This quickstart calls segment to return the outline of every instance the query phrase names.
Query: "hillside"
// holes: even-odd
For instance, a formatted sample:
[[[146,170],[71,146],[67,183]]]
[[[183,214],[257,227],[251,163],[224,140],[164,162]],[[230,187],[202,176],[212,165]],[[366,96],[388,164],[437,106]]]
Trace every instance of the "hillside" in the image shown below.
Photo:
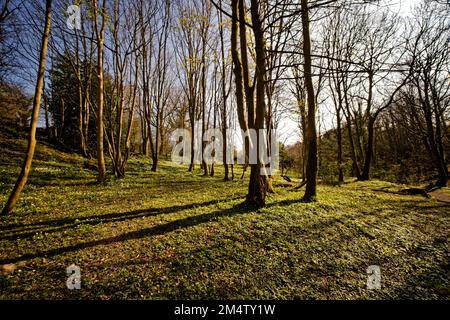
[[[97,299],[215,298],[260,299],[450,299],[449,232],[450,228],[449,203],[417,196],[407,196],[394,193],[406,186],[378,181],[361,183],[350,180],[342,186],[319,185],[319,202],[306,204],[298,202],[304,191],[284,186],[285,180],[275,181],[276,194],[270,195],[267,207],[257,211],[241,205],[246,192],[247,181],[222,182],[221,169],[217,166],[217,177],[202,177],[200,171],[190,175],[185,168],[164,161],[157,173],[150,172],[151,160],[141,157],[132,157],[125,179],[112,179],[101,185],[96,183],[95,172],[83,168],[83,157],[56,150],[51,145],[39,143],[29,181],[14,213],[1,221],[0,228],[0,299],[78,299],[82,298]],[[4,204],[15,180],[26,143],[24,135],[3,130],[0,136],[0,203]],[[66,285],[66,268],[73,263],[81,267],[82,290],[67,290]],[[368,290],[366,269],[370,264],[381,267],[382,285],[381,290]]]

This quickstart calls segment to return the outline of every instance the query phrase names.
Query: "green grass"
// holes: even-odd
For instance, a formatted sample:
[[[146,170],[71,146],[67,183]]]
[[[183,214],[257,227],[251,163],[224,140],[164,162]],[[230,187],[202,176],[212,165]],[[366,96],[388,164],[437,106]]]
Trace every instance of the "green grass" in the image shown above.
[[[450,210],[447,204],[416,196],[404,196],[391,192],[405,187],[380,181],[364,182],[349,182],[341,186],[318,186],[318,202],[306,204],[298,201],[304,192],[277,186],[285,180],[275,180],[276,193],[269,196],[267,207],[258,211],[241,205],[246,192],[246,179],[223,183],[221,168],[217,167],[217,177],[202,177],[200,170],[191,175],[185,167],[162,162],[157,173],[150,173],[151,160],[141,157],[132,158],[125,178],[119,180],[112,178],[104,185],[95,184],[95,173],[84,169],[81,157],[57,151],[49,146],[39,145],[29,181],[14,213],[0,223],[0,264],[15,264],[16,271],[0,275],[0,299],[214,299],[450,299],[449,251]],[[23,141],[6,141],[7,137],[0,136],[1,165],[0,170],[0,204],[5,202],[19,170]],[[66,268],[73,263],[81,267],[82,290],[66,289]],[[370,265],[379,265],[382,273],[382,290],[368,290],[366,268]],[[17,150],[11,150],[11,143],[17,144]]]

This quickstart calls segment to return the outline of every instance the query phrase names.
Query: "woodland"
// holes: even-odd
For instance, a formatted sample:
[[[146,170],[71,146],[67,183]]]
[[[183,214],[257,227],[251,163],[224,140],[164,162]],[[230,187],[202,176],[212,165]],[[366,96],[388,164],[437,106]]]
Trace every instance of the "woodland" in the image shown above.
[[[449,165],[450,149],[450,4],[443,0],[82,0],[0,0],[0,299],[413,299],[450,299],[449,245],[450,213]],[[377,266],[381,272],[381,286],[370,288],[368,266]],[[78,287],[69,287],[69,265],[78,267]]]

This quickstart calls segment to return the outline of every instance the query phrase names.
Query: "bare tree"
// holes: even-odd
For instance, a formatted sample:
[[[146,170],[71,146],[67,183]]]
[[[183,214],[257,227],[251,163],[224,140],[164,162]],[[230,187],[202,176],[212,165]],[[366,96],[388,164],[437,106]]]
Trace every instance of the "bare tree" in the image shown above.
[[[45,26],[42,35],[42,42],[40,50],[39,68],[38,71],[34,97],[33,102],[33,108],[29,134],[27,150],[22,168],[13,190],[5,206],[2,211],[2,215],[7,215],[13,210],[27,181],[31,167],[36,145],[36,130],[44,82],[45,66],[47,51],[48,41],[51,28],[52,4],[52,0],[46,0]]]
[[[259,3],[255,0],[250,2],[251,24],[254,37],[254,44],[256,68],[255,69],[255,84],[251,83],[248,57],[247,26],[245,22],[245,0],[240,1],[236,0],[232,2],[232,14],[231,41],[235,80],[236,94],[238,117],[241,130],[246,131],[249,129],[260,130],[264,129],[266,112],[266,103],[265,99],[266,87],[266,55],[265,38]],[[267,191],[267,177],[264,164],[260,156],[259,143],[259,133],[254,140],[249,134],[245,143],[251,148],[244,147],[245,156],[248,157],[247,150],[254,149],[257,155],[257,159],[256,163],[250,165],[251,171],[247,198],[247,202],[258,207],[263,207],[265,204],[265,199]],[[239,27],[240,50],[240,55],[238,48],[238,29]],[[256,88],[256,102],[254,94]],[[245,93],[245,105],[244,102],[244,91]]]
[[[429,2],[424,3],[417,7],[414,13],[414,17],[410,22],[410,30],[415,33],[408,42],[406,48],[409,62],[412,69],[411,82],[407,90],[403,91],[405,109],[409,110],[416,127],[416,132],[422,139],[438,175],[435,185],[442,188],[447,185],[449,177],[447,161],[445,156],[444,141],[447,131],[445,118],[448,113],[450,102],[450,81],[448,75],[450,63],[450,52],[445,44],[450,38],[449,18],[441,13],[446,5]]]
[[[312,77],[311,43],[309,25],[310,21],[309,14],[309,9],[307,0],[302,0],[301,5],[302,11],[301,16],[303,40],[303,51],[305,64],[304,69],[307,103],[307,117],[305,143],[307,144],[306,182],[306,189],[302,200],[307,202],[314,201],[316,197],[317,175],[318,168],[317,147],[316,116],[316,102]]]
[[[220,48],[221,70],[221,80],[222,106],[221,112],[222,114],[221,120],[222,124],[222,145],[223,149],[222,151],[223,157],[222,161],[224,166],[224,180],[227,181],[229,180],[229,169],[227,161],[228,145],[228,140],[229,138],[227,134],[228,124],[228,112],[227,103],[230,90],[227,91],[227,62],[225,52],[225,41],[224,36],[225,24],[222,11],[218,10],[219,35],[220,39]],[[220,0],[219,5],[222,8],[222,1]],[[231,90],[231,85],[229,87]]]
[[[191,157],[188,171],[193,172],[195,164],[195,144],[197,128],[195,127],[196,121],[201,119],[202,115],[201,101],[202,95],[202,85],[201,81],[203,68],[201,55],[203,42],[201,28],[198,24],[201,19],[201,11],[195,3],[189,1],[185,3],[180,2],[177,7],[178,11],[178,17],[177,36],[174,36],[174,45],[176,54],[178,59],[177,68],[177,72],[180,80],[180,84],[184,92],[188,107],[188,118],[191,134]]]
[[[98,170],[98,181],[103,182],[106,177],[106,171],[104,155],[104,128],[103,119],[104,97],[104,78],[103,61],[104,39],[107,15],[106,17],[106,0],[102,0],[102,6],[98,8],[97,0],[93,0],[94,21],[97,44],[97,71],[99,86],[97,110],[96,118],[97,124],[97,148]],[[98,15],[100,9],[101,20],[100,29],[99,28]]]

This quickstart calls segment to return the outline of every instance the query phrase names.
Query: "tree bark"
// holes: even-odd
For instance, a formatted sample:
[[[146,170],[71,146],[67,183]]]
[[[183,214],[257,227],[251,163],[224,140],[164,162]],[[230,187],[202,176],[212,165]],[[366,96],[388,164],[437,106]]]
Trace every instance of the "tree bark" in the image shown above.
[[[365,155],[363,169],[360,180],[362,181],[366,181],[370,179],[370,168],[372,160],[373,155],[373,151],[374,129],[375,117],[371,113],[372,106],[373,84],[373,74],[371,70],[369,73],[368,82],[369,90],[366,114],[368,121],[367,130],[368,134],[367,139],[367,143],[365,147],[364,154]]]
[[[366,181],[370,179],[370,168],[373,156],[374,133],[374,125],[375,119],[371,117],[370,117],[368,121],[368,125],[367,127],[368,133],[368,137],[367,144],[365,150],[365,160],[363,168],[363,171],[361,175],[360,181]]]
[[[342,153],[342,139],[341,118],[341,108],[338,108],[336,117],[337,119],[337,140],[338,150],[337,155],[338,175],[338,179],[339,183],[343,183],[344,181],[344,175],[342,165],[343,156]]]
[[[238,10],[239,0],[232,0],[232,9],[231,32],[231,51],[233,63],[233,70],[235,82],[235,90],[237,109],[238,120],[240,128],[245,132],[248,131],[248,123],[245,115],[246,113],[246,108],[244,102],[243,72],[243,68],[239,54],[238,45]],[[248,160],[247,148],[248,138],[244,142],[246,164]]]
[[[303,48],[305,63],[304,69],[305,73],[305,82],[307,93],[307,101],[308,105],[306,141],[307,145],[306,182],[307,180],[305,193],[303,197],[303,201],[308,202],[314,201],[316,197],[317,173],[318,169],[317,144],[316,119],[315,120],[316,106],[314,88],[312,78],[311,44],[309,25],[309,12],[307,0],[301,0],[301,7],[302,11],[301,15],[303,39]]]
[[[98,170],[98,176],[97,180],[100,182],[104,181],[106,177],[106,171],[104,155],[104,137],[103,118],[104,96],[104,83],[103,60],[104,39],[104,35],[106,22],[106,0],[103,0],[101,11],[102,19],[101,28],[99,32],[98,27],[97,6],[97,2],[98,1],[94,0],[94,17],[96,36],[98,44],[97,45],[98,55],[97,70],[99,85],[98,99],[97,122],[97,148]]]
[[[252,29],[255,37],[254,42],[256,57],[256,91],[255,118],[253,126],[257,133],[256,141],[251,143],[256,144],[257,156],[257,164],[251,164],[251,173],[247,201],[258,207],[265,207],[265,200],[268,189],[268,178],[265,170],[265,166],[261,158],[261,150],[259,149],[262,143],[259,143],[261,138],[259,132],[264,130],[264,125],[266,114],[265,89],[266,69],[266,59],[265,44],[263,28],[260,16],[258,0],[251,0]],[[241,28],[245,25],[241,19]],[[251,114],[249,110],[249,119],[251,119]]]
[[[223,24],[223,18],[222,13],[220,10],[218,15],[219,21],[219,32],[221,47],[222,71],[222,101],[223,105],[222,112],[222,141],[223,139],[222,145],[223,149],[222,151],[223,155],[224,175],[224,181],[229,181],[229,169],[227,161],[227,126],[228,122],[227,115],[227,104],[226,81],[226,63],[225,56]],[[220,0],[218,5],[222,6],[222,1]]]
[[[2,215],[6,215],[12,212],[16,205],[16,203],[27,181],[31,167],[36,145],[36,131],[39,113],[42,92],[44,84],[45,66],[47,51],[48,41],[51,28],[52,4],[52,0],[47,0],[46,4],[45,25],[42,38],[40,53],[39,66],[33,102],[33,109],[28,140],[27,150],[22,168],[13,190],[5,206],[2,211]]]

